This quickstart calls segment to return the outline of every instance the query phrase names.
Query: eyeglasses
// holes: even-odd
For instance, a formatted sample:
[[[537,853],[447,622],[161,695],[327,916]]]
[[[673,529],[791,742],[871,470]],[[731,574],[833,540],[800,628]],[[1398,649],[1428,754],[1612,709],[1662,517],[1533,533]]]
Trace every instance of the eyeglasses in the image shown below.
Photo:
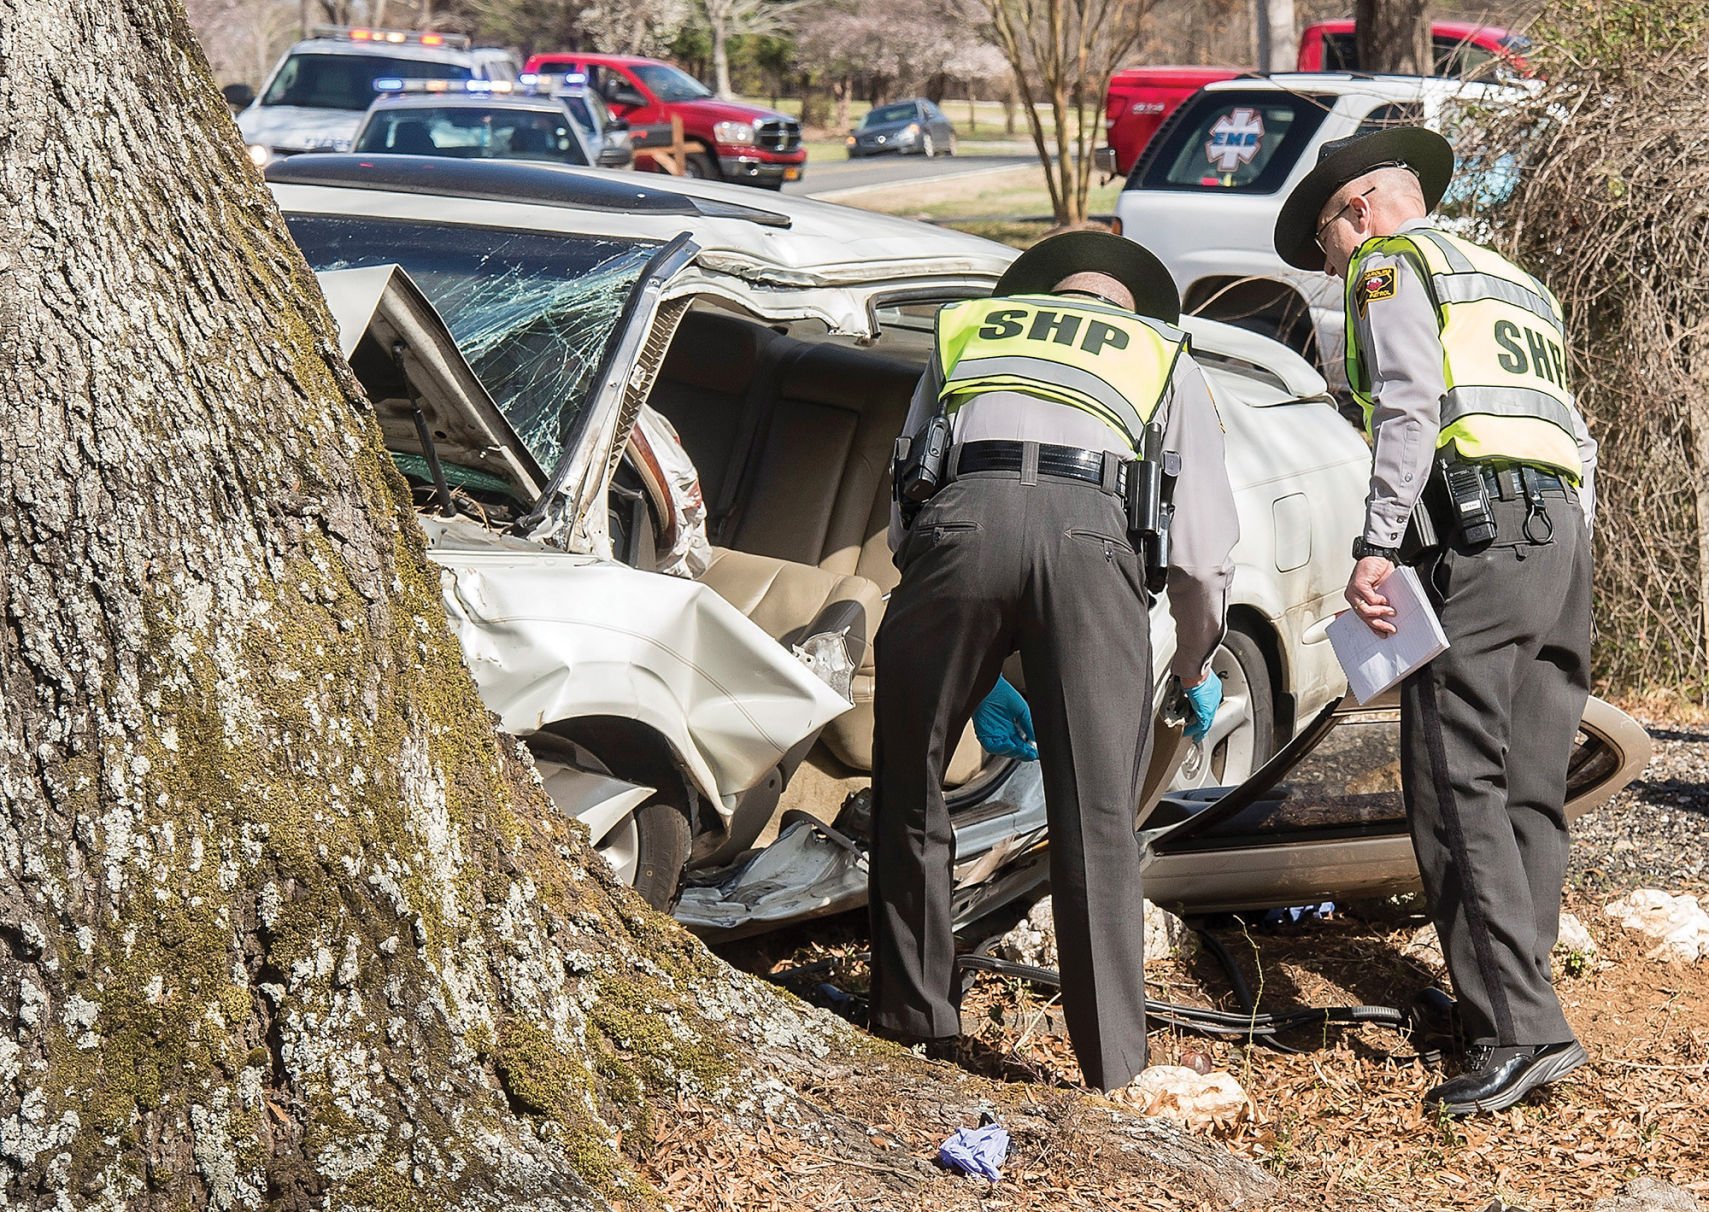
[[[1322,242],[1323,233],[1347,210],[1355,199],[1367,197],[1378,190],[1378,186],[1373,186],[1350,198],[1316,229],[1314,236],[1314,241],[1321,251],[1325,251]]]

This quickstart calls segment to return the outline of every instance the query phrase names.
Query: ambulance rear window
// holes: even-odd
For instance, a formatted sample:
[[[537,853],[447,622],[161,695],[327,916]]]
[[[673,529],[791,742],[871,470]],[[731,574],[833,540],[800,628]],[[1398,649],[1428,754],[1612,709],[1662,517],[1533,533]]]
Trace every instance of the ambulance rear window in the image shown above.
[[[1169,127],[1155,155],[1149,154],[1141,188],[1175,190],[1227,190],[1250,193],[1272,193],[1281,187],[1310,138],[1334,104],[1334,98],[1256,90],[1204,91],[1188,102],[1188,111]]]

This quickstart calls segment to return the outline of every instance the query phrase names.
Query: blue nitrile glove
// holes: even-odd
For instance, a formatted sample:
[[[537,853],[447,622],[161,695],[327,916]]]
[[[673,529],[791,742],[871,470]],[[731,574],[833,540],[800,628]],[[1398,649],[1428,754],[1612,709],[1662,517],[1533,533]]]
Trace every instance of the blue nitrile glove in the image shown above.
[[[1207,736],[1223,698],[1222,679],[1212,671],[1197,686],[1183,689],[1190,711],[1190,716],[1184,730],[1186,737],[1195,743],[1202,742]]]
[[[983,748],[992,755],[1012,757],[1030,761],[1037,760],[1038,755],[1030,710],[1024,698],[1005,678],[1000,675],[995,685],[974,710],[973,723],[976,735]]]

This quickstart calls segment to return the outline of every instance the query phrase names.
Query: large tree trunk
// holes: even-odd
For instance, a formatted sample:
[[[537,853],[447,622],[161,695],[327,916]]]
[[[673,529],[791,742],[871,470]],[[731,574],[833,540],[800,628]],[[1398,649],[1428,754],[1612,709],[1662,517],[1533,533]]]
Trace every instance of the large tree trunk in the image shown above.
[[[1432,63],[1427,0],[1355,0],[1356,50],[1361,71],[1430,75]]]
[[[815,1206],[833,1177],[862,1206],[973,1207],[979,1197],[925,1163],[931,1147],[868,1134],[862,1118],[884,1115],[933,1140],[989,1102],[1010,1120],[1031,1157],[1133,1169],[1135,1182],[1226,1205],[1267,1181],[1219,1147],[1067,1094],[1015,1094],[909,1058],[731,969],[620,887],[546,801],[513,743],[494,733],[451,637],[405,494],[335,341],[319,292],[249,163],[180,10],[159,0],[0,0],[0,192],[0,354],[0,617],[0,1208],[653,1208],[656,1143],[683,1124],[715,1119],[738,1137],[764,1128],[777,1154],[769,1185],[786,1206]]]

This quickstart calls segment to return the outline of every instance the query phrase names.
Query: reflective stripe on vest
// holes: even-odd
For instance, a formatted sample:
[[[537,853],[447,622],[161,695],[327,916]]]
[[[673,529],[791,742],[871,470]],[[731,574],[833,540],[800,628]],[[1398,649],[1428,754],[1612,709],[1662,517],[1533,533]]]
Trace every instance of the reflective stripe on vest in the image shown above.
[[[1465,458],[1510,460],[1546,465],[1579,479],[1583,474],[1574,431],[1576,404],[1568,382],[1564,324],[1557,298],[1536,278],[1493,251],[1436,229],[1418,229],[1405,234],[1369,240],[1356,251],[1348,271],[1345,298],[1347,332],[1346,367],[1349,384],[1370,431],[1374,402],[1355,338],[1357,297],[1364,259],[1373,256],[1406,256],[1424,281],[1436,308],[1441,337],[1446,393],[1442,402],[1438,447],[1452,445]]]
[[[1012,296],[968,301],[944,306],[937,315],[937,350],[944,383],[939,395],[949,416],[973,396],[996,391],[1020,392],[1083,410],[1115,430],[1136,451],[1141,448],[1141,434],[1165,395],[1176,360],[1187,347],[1186,333],[1111,306],[1055,296]]]

